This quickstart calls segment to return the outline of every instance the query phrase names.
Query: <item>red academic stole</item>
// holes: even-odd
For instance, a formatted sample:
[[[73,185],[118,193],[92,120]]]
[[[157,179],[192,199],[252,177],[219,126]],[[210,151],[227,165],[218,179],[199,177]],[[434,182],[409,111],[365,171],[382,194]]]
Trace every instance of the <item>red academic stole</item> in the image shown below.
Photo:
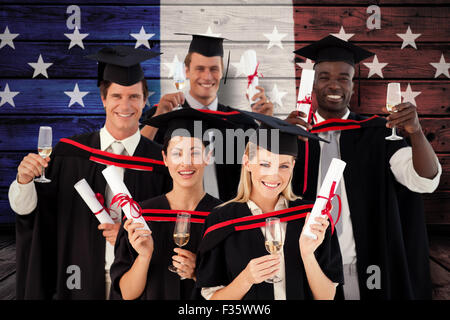
[[[67,150],[69,154],[77,154],[81,156],[85,157],[94,162],[99,163],[106,165],[113,165],[119,167],[130,169],[148,171],[153,171],[155,166],[164,167],[164,162],[160,160],[151,159],[151,158],[120,155],[99,150],[82,144],[70,139],[64,138],[59,141],[65,145],[66,152]]]
[[[177,214],[181,212],[185,213],[189,213],[191,215],[191,219],[190,219],[192,223],[198,223],[203,224],[206,218],[211,212],[201,211],[175,210],[160,209],[142,209],[142,215],[146,221],[167,222],[175,222],[176,220]]]
[[[199,249],[204,252],[210,250],[227,237],[234,232],[239,231],[249,230],[262,227],[265,225],[265,219],[271,217],[279,217],[281,222],[289,222],[305,218],[308,213],[312,210],[314,204],[312,203],[293,207],[277,211],[256,215],[251,215],[219,222],[212,225],[207,228],[204,233],[202,242]]]

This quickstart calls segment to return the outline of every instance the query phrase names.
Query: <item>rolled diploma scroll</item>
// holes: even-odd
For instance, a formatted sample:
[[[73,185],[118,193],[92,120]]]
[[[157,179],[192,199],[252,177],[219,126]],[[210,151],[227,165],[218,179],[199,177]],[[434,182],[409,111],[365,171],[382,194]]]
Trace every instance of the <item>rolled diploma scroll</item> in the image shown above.
[[[83,178],[74,185],[74,187],[80,195],[84,201],[98,220],[101,223],[105,223],[114,224],[114,221],[106,211],[95,195],[93,191],[85,179]]]
[[[322,211],[327,203],[330,192],[331,187],[333,182],[336,181],[335,191],[338,186],[343,174],[346,164],[345,162],[337,158],[333,158],[331,162],[324,180],[320,188],[320,190],[315,202],[304,231],[306,236],[316,239],[318,237],[311,232],[310,225],[319,223],[314,219],[317,217],[322,217]],[[319,196],[323,197],[325,198],[319,198]]]
[[[110,166],[105,169],[102,172],[106,180],[114,195],[122,193],[128,195],[131,199],[131,195],[121,178],[120,175],[115,166]],[[128,202],[122,208],[123,213],[126,215],[127,219],[132,219],[134,223],[139,223],[143,224],[145,229],[151,231],[147,224],[144,218],[141,216],[139,214]],[[133,214],[130,214],[130,209],[132,210]],[[140,229],[135,230],[142,230],[142,228],[138,228]],[[132,216],[138,217],[140,218],[135,218]]]
[[[254,50],[248,50],[243,53],[243,56],[244,70],[247,77],[253,75],[255,72],[256,68],[258,64],[257,62],[256,51]],[[246,93],[247,92],[250,103],[251,104],[252,104],[256,103],[259,99],[255,101],[251,100],[253,96],[259,92],[259,90],[255,87],[259,85],[259,83],[258,76],[256,75],[253,79],[249,86],[248,85]]]
[[[314,82],[315,70],[303,69],[300,84],[298,97],[297,101],[303,101],[307,98],[311,99],[311,96]],[[311,104],[307,103],[297,103],[297,110],[302,112],[306,114],[306,117],[301,117],[304,121],[308,121],[308,116],[310,112]]]

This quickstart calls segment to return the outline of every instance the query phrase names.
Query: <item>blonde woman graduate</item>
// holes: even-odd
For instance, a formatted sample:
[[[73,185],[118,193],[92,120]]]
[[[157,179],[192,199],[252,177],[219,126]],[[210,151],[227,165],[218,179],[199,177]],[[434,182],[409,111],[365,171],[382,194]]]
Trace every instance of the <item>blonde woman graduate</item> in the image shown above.
[[[276,118],[254,113],[246,113],[262,123],[247,145],[243,159],[239,187],[235,198],[213,210],[206,220],[204,236],[197,257],[197,284],[204,299],[239,300],[334,299],[337,285],[342,284],[343,280],[340,251],[336,233],[332,234],[330,222],[326,215],[315,219],[311,231],[317,236],[316,240],[304,235],[303,228],[313,205],[294,195],[291,188],[291,182],[297,151],[297,138],[320,139],[298,127]],[[266,218],[279,218],[281,222],[281,250],[274,254],[269,254],[265,246],[265,232]]]

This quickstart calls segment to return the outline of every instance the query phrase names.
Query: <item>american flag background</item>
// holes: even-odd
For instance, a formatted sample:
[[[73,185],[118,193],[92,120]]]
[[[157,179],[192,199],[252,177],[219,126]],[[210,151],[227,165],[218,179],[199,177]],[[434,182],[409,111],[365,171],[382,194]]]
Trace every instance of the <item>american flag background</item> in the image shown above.
[[[450,0],[422,0],[345,0],[341,1],[327,0],[160,0],[93,0],[21,1],[2,0],[0,6],[0,225],[14,224],[14,215],[9,206],[7,195],[9,185],[15,177],[18,165],[25,154],[37,151],[38,126],[47,125],[52,127],[54,144],[61,138],[98,129],[104,124],[104,113],[96,83],[97,71],[95,63],[83,57],[107,45],[127,44],[138,48],[164,52],[161,57],[142,63],[150,91],[148,108],[158,102],[162,94],[176,91],[172,80],[174,61],[184,61],[191,37],[174,35],[175,32],[207,33],[224,37],[225,65],[229,50],[231,54],[227,83],[220,86],[219,102],[238,108],[248,108],[245,92],[247,80],[243,71],[241,56],[246,49],[256,49],[261,77],[260,83],[275,106],[274,114],[283,117],[295,109],[298,88],[302,70],[314,66],[311,62],[294,55],[293,51],[330,34],[335,35],[371,51],[377,55],[362,62],[356,72],[354,93],[350,110],[367,115],[382,114],[385,103],[387,82],[401,82],[403,100],[416,104],[424,132],[438,155],[443,168],[440,186],[434,194],[424,195],[428,225],[450,225],[450,139]],[[447,281],[450,264],[446,259]]]

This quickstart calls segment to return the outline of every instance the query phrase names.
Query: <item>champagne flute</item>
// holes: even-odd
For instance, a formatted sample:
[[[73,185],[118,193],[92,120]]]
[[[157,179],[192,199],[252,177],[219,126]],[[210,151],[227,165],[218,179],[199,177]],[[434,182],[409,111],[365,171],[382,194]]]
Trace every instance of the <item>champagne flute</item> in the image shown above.
[[[177,215],[176,221],[173,234],[173,238],[175,243],[178,247],[182,247],[186,245],[189,241],[190,237],[190,214],[185,212],[179,212]],[[177,273],[177,269],[173,264],[168,267],[169,271]]]
[[[389,83],[388,85],[387,92],[386,109],[387,109],[389,113],[393,113],[393,107],[401,103],[401,94],[400,83]],[[393,126],[392,129],[392,134],[384,139],[392,141],[398,140],[402,140],[403,138],[397,135],[395,126]]]
[[[50,155],[52,151],[52,128],[47,126],[42,126],[39,128],[38,147],[38,152],[40,156],[44,159]],[[35,182],[46,183],[52,182],[51,181],[51,180],[46,178],[45,175],[45,167],[42,167],[42,173],[41,177],[37,178],[34,179]]]
[[[267,218],[265,222],[265,247],[267,251],[271,254],[275,254],[281,252],[283,246],[281,226],[279,218],[271,217],[273,218]],[[283,279],[276,275],[272,278],[266,279],[265,282],[270,283],[277,283]]]
[[[175,86],[178,92],[182,91],[185,87],[186,86],[186,82],[185,67],[183,62],[176,62],[174,68],[174,74],[173,78]],[[180,104],[174,109],[178,109],[183,107]]]

